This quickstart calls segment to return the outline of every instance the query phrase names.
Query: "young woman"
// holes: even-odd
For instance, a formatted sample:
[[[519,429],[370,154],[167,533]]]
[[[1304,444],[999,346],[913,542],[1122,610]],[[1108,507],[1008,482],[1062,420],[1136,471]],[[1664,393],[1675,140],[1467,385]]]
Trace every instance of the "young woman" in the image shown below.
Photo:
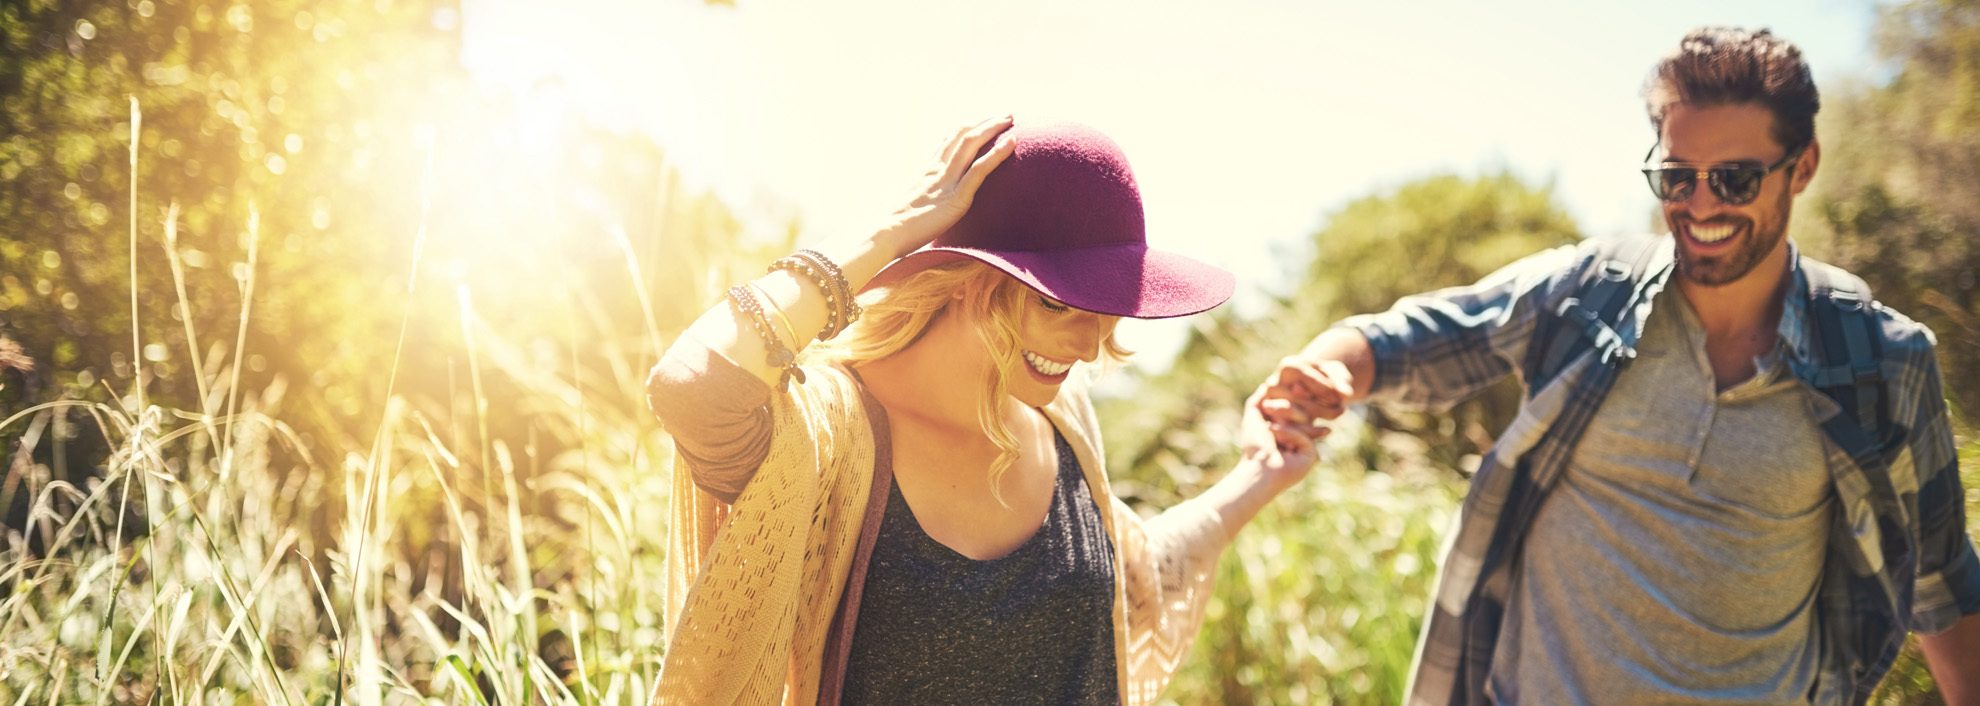
[[[1198,630],[1215,562],[1235,531],[1310,469],[1320,428],[1274,426],[1248,413],[1242,461],[1206,493],[1145,521],[1110,494],[1082,368],[1126,355],[1111,335],[1119,316],[1158,318],[1198,313],[1226,300],[1234,283],[1228,272],[1146,247],[1139,190],[1117,145],[1077,124],[1014,125],[1008,117],[965,128],[951,140],[917,196],[871,237],[777,260],[765,277],[737,286],[670,348],[651,376],[648,401],[677,442],[667,619],[669,638],[654,703],[1146,703],[1155,699]]]

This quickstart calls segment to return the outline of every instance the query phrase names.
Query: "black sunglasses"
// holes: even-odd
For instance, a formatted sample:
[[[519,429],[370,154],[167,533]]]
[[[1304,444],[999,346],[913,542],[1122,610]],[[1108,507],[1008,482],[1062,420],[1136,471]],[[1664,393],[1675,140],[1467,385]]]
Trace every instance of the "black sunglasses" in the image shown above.
[[[1647,166],[1641,170],[1645,176],[1653,193],[1661,200],[1667,202],[1681,202],[1691,197],[1700,176],[1704,176],[1712,192],[1722,201],[1730,205],[1745,205],[1756,198],[1766,177],[1773,172],[1793,163],[1806,147],[1791,151],[1777,162],[1767,166],[1755,161],[1708,164],[1669,162],[1653,167]],[[1646,163],[1658,147],[1654,145],[1645,157]]]

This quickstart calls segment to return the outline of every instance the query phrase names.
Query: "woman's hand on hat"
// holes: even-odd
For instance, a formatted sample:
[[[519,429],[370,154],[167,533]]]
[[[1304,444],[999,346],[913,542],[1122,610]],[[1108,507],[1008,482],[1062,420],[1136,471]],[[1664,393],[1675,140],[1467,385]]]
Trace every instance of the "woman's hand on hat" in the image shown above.
[[[1013,117],[1006,115],[961,128],[945,145],[938,159],[924,175],[913,197],[904,205],[893,213],[889,221],[874,237],[885,241],[896,257],[903,256],[925,245],[955,224],[968,210],[978,189],[986,177],[1013,152],[1015,141],[999,138],[1013,125]]]

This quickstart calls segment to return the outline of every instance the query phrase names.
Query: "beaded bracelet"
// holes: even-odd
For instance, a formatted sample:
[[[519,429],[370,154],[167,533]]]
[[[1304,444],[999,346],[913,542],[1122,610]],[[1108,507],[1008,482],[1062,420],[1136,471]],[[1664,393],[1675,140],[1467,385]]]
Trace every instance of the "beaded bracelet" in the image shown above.
[[[845,307],[844,326],[848,327],[859,319],[863,312],[861,307],[855,301],[856,292],[852,291],[840,267],[819,251],[808,249],[801,249],[795,255],[812,260],[814,264],[826,272],[839,289]]]
[[[750,321],[752,327],[763,342],[766,352],[765,364],[774,369],[781,369],[783,373],[779,380],[779,390],[787,389],[789,380],[794,377],[801,384],[805,382],[805,375],[797,365],[795,354],[785,346],[770,328],[760,302],[746,285],[735,285],[728,290],[727,295],[734,308]]]
[[[847,319],[848,313],[840,303],[845,300],[842,289],[829,271],[819,266],[811,259],[797,253],[780,259],[772,263],[769,271],[785,270],[809,280],[825,296],[828,321],[816,338],[821,341],[832,339],[849,323]]]
[[[773,297],[759,285],[752,282],[747,285],[756,295],[762,304],[766,304],[781,326],[787,337],[788,343],[794,351],[802,348],[800,340],[795,334],[795,330],[785,313]]]
[[[825,295],[828,318],[826,326],[818,335],[817,340],[823,341],[832,339],[847,328],[861,316],[862,310],[854,300],[854,293],[839,267],[828,258],[814,250],[804,249],[773,262],[769,271],[788,270],[809,280]]]

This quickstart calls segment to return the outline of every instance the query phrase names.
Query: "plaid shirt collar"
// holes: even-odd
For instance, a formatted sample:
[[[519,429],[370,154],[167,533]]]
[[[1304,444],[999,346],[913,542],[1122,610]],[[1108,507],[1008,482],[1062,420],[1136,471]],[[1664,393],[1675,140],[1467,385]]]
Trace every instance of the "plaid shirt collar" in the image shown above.
[[[1808,301],[1810,294],[1808,281],[1802,267],[1800,254],[1796,245],[1790,240],[1788,254],[1789,282],[1783,293],[1784,302],[1777,332],[1783,350],[1791,361],[1805,364],[1813,359],[1812,342],[1806,321]]]

